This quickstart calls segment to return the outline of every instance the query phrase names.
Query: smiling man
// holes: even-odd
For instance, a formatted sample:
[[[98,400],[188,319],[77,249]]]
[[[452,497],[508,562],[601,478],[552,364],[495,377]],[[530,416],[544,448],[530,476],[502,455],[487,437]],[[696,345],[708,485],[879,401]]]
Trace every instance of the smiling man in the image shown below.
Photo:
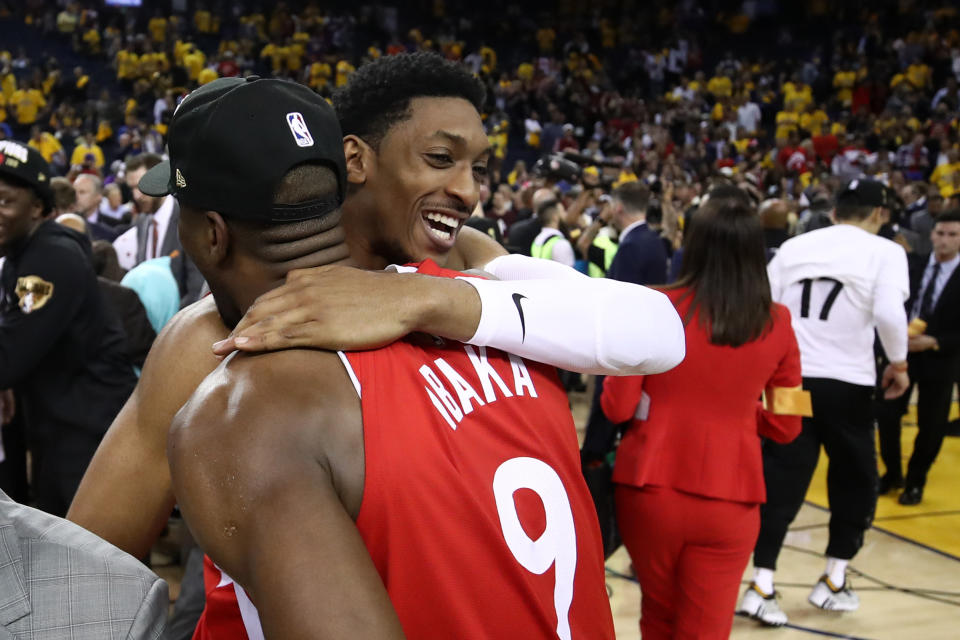
[[[55,223],[51,216],[53,197],[48,163],[37,150],[13,141],[1,141],[0,146],[0,257],[5,257],[0,280],[0,390],[18,388],[26,423],[31,460],[33,490],[38,508],[58,516],[65,514],[87,465],[106,430],[133,388],[136,379],[126,353],[125,339],[120,321],[101,298],[92,264],[90,239]]]
[[[456,287],[426,276],[368,272],[340,267],[305,268],[317,265],[306,259],[288,263],[287,285],[261,297],[256,312],[239,326],[256,326],[262,338],[249,340],[243,348],[271,348],[284,341],[331,349],[358,349],[384,345],[417,330],[482,346],[493,346],[526,358],[589,373],[624,374],[660,372],[678,364],[684,353],[683,326],[666,296],[643,287],[588,278],[556,264],[509,255],[482,233],[460,228],[477,201],[489,150],[478,113],[484,89],[464,69],[431,54],[387,57],[358,70],[336,102],[344,133],[347,190],[342,223],[353,262],[369,269],[430,257],[450,268],[484,268],[502,281],[455,281]],[[164,525],[175,501],[166,454],[167,433],[174,415],[219,361],[210,350],[211,343],[226,338],[237,317],[221,316],[208,298],[180,312],[157,338],[135,392],[103,441],[68,517],[142,558]],[[232,349],[232,340],[220,349]]]

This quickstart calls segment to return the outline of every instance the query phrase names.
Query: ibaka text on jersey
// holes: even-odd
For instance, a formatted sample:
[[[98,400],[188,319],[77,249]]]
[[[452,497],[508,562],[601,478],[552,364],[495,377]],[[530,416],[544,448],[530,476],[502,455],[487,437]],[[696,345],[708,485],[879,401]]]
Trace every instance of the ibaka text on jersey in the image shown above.
[[[480,385],[482,396],[477,390],[465,377],[441,357],[434,360],[432,368],[428,363],[420,367],[419,372],[428,384],[424,388],[435,408],[452,429],[456,430],[460,422],[475,409],[503,398],[528,395],[533,398],[538,397],[531,375],[522,359],[512,354],[508,354],[513,379],[511,387],[488,361],[486,348],[463,345]],[[446,383],[437,374],[435,369],[439,371]]]

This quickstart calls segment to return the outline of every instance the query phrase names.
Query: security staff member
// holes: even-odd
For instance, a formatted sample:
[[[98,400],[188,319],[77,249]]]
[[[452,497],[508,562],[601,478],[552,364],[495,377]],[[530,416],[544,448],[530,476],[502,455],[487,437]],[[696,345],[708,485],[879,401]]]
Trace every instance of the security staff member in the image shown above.
[[[118,319],[99,294],[89,239],[49,219],[52,206],[49,166],[38,151],[13,141],[0,141],[0,255],[5,257],[0,283],[0,389],[17,388],[22,406],[31,458],[34,492],[38,507],[56,515],[64,516],[85,469],[106,430],[136,384],[134,374],[125,352],[125,338]]]
[[[946,428],[960,355],[960,261],[960,210],[944,212],[935,221],[930,240],[933,252],[911,264],[910,281],[910,297],[906,304],[907,312],[912,321],[908,349],[909,378],[918,388],[917,411],[918,430],[905,479],[902,473],[901,442],[901,419],[907,409],[910,393],[882,403],[877,414],[881,456],[887,471],[879,484],[879,492],[885,494],[898,487],[905,487],[898,500],[901,505],[911,506],[921,503],[928,473],[941,448]]]

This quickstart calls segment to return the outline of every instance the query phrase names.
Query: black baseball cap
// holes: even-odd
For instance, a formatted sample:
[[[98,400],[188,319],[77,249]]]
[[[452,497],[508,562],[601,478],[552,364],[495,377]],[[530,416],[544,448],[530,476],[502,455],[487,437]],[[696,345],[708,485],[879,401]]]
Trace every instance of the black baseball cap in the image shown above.
[[[8,177],[19,183],[34,190],[44,204],[45,212],[52,208],[53,196],[50,184],[51,179],[49,165],[40,152],[30,146],[11,140],[2,140],[0,144],[0,176]]]
[[[844,204],[856,206],[883,207],[890,208],[893,204],[888,187],[881,182],[867,178],[857,178],[849,182],[836,196],[837,204]]]
[[[177,108],[171,120],[168,135],[169,160],[157,165],[144,174],[139,183],[140,191],[151,196],[174,195],[181,204],[218,212],[230,218],[252,221],[279,223],[311,219],[332,211],[342,204],[346,188],[346,170],[340,126],[333,108],[320,96],[305,86],[289,81],[251,76],[246,78],[223,78],[212,81],[187,95]],[[277,186],[288,171],[303,163],[323,163],[336,173],[339,187],[335,197],[290,205],[276,205],[273,200]]]

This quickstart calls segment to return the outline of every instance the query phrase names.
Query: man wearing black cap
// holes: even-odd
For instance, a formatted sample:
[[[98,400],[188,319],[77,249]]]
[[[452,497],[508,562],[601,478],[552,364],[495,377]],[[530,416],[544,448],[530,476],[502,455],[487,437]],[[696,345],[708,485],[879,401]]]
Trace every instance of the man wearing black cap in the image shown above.
[[[125,338],[118,320],[100,297],[88,238],[48,219],[52,206],[49,167],[38,151],[13,141],[1,141],[0,146],[0,255],[5,257],[0,284],[0,389],[17,388],[23,406],[36,502],[40,508],[56,515],[65,514],[85,469],[109,425],[133,389],[136,380],[125,350]]]
[[[446,638],[469,633],[485,589],[501,592],[507,608],[478,622],[491,638],[513,631],[536,638],[555,633],[613,638],[594,509],[580,473],[579,455],[565,395],[546,367],[492,350],[414,339],[360,355],[296,349],[262,356],[231,358],[199,388],[171,428],[168,447],[173,486],[192,531],[218,564],[207,605],[220,612],[231,597],[233,615],[212,614],[201,622],[197,637],[353,637],[402,637],[401,622],[411,637],[426,637],[430,628]],[[307,88],[283,81],[220,79],[186,97],[171,123],[170,162],[152,169],[139,183],[145,193],[173,192],[181,203],[180,232],[184,247],[206,277],[223,321],[232,325],[251,302],[297,267],[337,264],[349,258],[339,220],[347,172],[334,111]],[[377,283],[385,280],[412,299],[428,290],[440,302],[469,284],[449,278],[366,272],[329,267],[330,286],[382,295]],[[539,554],[555,554],[557,577],[545,580],[522,542],[530,538],[510,522],[526,520],[537,510],[513,505],[512,493],[523,486],[543,496],[550,529]],[[454,137],[467,105],[451,98],[437,124]],[[474,315],[479,299],[419,330],[450,336],[450,315]],[[423,572],[419,554],[395,553],[403,547],[435,555],[432,571]],[[431,577],[433,571],[455,580],[455,588]],[[441,276],[432,262],[419,269]],[[470,580],[455,578],[469,564]],[[443,492],[422,490],[443,482]],[[394,309],[401,323],[407,309]],[[209,316],[210,303],[196,313]],[[407,499],[393,501],[395,490]],[[388,524],[392,536],[380,537]]]
[[[811,392],[814,418],[804,418],[802,435],[787,446],[765,441],[763,451],[767,501],[761,508],[761,528],[754,554],[755,579],[744,595],[740,610],[768,625],[782,625],[788,620],[776,601],[772,574],[788,528],[801,507],[823,445],[829,459],[828,490],[831,512],[826,569],[807,599],[813,605],[826,610],[853,611],[860,601],[845,579],[846,566],[862,545],[864,533],[872,521],[876,503],[877,472],[872,405],[876,379],[874,348],[875,330],[890,362],[883,373],[881,385],[887,399],[903,394],[909,383],[907,372],[907,322],[903,304],[909,294],[906,252],[898,245],[876,234],[889,217],[888,189],[880,182],[856,178],[838,193],[833,214],[837,224],[788,239],[767,267],[773,300],[789,307],[801,354],[803,387]]]

